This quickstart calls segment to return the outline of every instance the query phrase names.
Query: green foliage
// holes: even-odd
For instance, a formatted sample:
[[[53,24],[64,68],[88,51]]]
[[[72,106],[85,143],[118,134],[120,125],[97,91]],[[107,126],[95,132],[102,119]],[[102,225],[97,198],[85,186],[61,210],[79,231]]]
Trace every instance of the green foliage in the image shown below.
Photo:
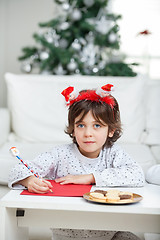
[[[106,66],[106,70],[107,74],[105,75],[114,76],[132,76],[132,77],[136,76],[136,73],[134,72],[133,71],[128,64],[120,62],[118,63],[111,63]]]
[[[37,53],[38,49],[35,47],[25,47],[21,50],[23,51],[23,56],[22,56],[17,59],[20,60],[20,61],[28,58]]]
[[[54,19],[45,23],[39,23],[39,26],[42,27],[47,27],[54,28],[60,23],[59,19]]]

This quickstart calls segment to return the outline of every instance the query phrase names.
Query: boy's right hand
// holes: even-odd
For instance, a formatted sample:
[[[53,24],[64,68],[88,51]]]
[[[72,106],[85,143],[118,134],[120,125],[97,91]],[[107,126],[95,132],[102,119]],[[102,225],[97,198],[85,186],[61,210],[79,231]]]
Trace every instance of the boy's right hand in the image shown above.
[[[37,193],[42,194],[47,193],[52,187],[51,183],[48,181],[44,179],[42,179],[42,180],[34,176],[29,176],[31,177],[27,177],[27,178],[20,181],[18,183],[27,187],[29,192]]]

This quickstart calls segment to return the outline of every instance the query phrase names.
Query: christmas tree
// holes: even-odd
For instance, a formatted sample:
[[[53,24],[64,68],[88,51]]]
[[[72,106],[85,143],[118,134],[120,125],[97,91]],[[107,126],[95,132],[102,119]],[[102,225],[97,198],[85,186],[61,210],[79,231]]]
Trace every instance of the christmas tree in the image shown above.
[[[45,73],[59,75],[63,75],[80,74],[84,75],[111,76],[135,76],[136,74],[132,69],[131,64],[124,63],[124,57],[120,52],[120,42],[119,27],[116,21],[122,16],[111,13],[108,8],[108,0],[56,0],[56,3],[63,9],[63,14],[45,23],[40,23],[39,25],[42,30],[43,27],[43,33],[35,33],[33,36],[39,47],[26,47],[22,49],[23,55],[19,59],[22,63],[22,70],[27,73],[31,73],[34,68],[38,68],[40,73]]]

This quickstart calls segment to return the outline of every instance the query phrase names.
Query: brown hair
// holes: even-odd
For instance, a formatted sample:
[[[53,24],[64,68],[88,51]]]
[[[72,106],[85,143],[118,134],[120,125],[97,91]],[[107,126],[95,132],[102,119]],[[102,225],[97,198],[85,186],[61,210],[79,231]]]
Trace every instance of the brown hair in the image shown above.
[[[114,100],[115,104],[113,108],[109,105],[104,102],[97,101],[99,102],[88,100],[82,100],[78,102],[73,103],[69,108],[68,117],[68,125],[66,130],[65,133],[69,134],[69,135],[73,140],[73,142],[77,144],[75,137],[73,136],[74,130],[74,126],[75,120],[78,116],[82,115],[81,120],[80,118],[80,122],[90,110],[91,111],[95,120],[103,124],[103,122],[108,125],[109,132],[114,132],[113,136],[111,137],[108,136],[104,146],[112,146],[115,141],[120,137],[122,133],[122,129],[120,117],[119,107],[116,99],[112,96],[111,96]]]

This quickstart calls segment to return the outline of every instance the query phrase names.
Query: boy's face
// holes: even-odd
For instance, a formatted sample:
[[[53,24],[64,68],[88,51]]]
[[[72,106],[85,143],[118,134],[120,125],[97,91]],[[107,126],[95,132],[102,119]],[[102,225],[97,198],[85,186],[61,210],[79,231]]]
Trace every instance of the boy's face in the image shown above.
[[[76,118],[75,120],[74,127],[74,131],[73,136],[74,136],[79,147],[80,152],[85,156],[89,158],[97,158],[102,148],[105,143],[108,136],[111,137],[113,136],[113,133],[109,133],[108,135],[108,125],[107,125],[104,123],[103,122],[104,125],[96,120],[95,119],[92,114],[90,110],[83,119],[83,120],[80,121],[81,117],[81,115]]]

